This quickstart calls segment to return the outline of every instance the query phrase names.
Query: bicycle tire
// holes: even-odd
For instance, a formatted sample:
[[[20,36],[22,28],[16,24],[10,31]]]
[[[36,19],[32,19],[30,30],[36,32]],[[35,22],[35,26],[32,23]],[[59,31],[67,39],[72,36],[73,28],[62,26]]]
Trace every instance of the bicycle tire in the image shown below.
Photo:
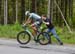
[[[45,45],[49,44],[50,41],[44,34],[48,35],[49,38],[49,34],[47,32],[44,32],[40,33],[37,37],[38,41],[41,45]],[[44,42],[45,41],[47,42]]]
[[[17,36],[17,41],[21,44],[26,44],[30,42],[31,38],[30,34],[29,33],[25,31],[22,31],[18,33]],[[29,37],[25,39],[24,40],[24,42],[22,42],[20,37],[21,37],[23,37],[23,38],[26,37]],[[23,34],[24,34],[24,36],[20,36]],[[26,40],[27,41],[25,41],[25,40]]]

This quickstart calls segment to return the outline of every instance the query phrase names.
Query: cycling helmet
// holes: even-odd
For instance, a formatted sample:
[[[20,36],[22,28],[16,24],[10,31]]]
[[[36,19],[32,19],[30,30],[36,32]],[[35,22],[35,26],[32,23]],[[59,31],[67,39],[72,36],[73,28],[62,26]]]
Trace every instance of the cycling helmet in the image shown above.
[[[27,12],[26,10],[25,15],[28,16],[30,12],[28,10]]]

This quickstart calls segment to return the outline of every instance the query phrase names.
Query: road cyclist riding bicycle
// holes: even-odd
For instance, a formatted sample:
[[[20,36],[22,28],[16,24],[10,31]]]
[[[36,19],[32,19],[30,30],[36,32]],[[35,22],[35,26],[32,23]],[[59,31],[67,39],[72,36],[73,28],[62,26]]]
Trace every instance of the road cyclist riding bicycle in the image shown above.
[[[37,33],[38,28],[41,26],[42,21],[40,16],[35,13],[30,13],[30,11],[26,11],[25,14],[27,17],[28,15],[28,18],[24,25],[28,23],[31,23],[31,26],[34,31],[33,33],[34,37]],[[36,41],[36,36],[35,39]]]
[[[31,37],[37,42],[40,43],[41,45],[45,45],[49,43],[49,41],[46,36],[48,36],[49,37],[49,34],[47,32],[43,32],[41,31],[42,29],[40,29],[41,23],[42,23],[41,17],[38,15],[34,13],[31,13],[29,11],[26,11],[25,14],[26,16],[29,16],[29,18],[27,19],[27,21],[23,24],[24,31],[22,31],[17,34],[17,40],[20,44],[26,44],[29,43],[30,39],[31,39]],[[32,34],[32,32],[31,33],[28,27],[30,26],[32,28],[32,30],[34,30],[34,32],[35,34]],[[31,25],[28,26],[29,23],[31,23]],[[22,38],[24,38],[22,39]],[[32,23],[31,22],[32,22]],[[24,39],[24,40],[23,40]]]

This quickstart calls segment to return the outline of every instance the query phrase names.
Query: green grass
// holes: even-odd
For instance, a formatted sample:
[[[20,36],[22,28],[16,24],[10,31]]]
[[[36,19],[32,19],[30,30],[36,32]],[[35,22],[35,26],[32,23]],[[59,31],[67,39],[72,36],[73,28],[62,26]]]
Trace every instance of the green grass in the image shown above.
[[[56,30],[58,35],[64,43],[75,44],[75,31],[72,31],[72,33],[69,32],[66,27],[64,29],[57,27]],[[53,42],[57,42],[55,38],[52,36],[52,40]]]
[[[16,39],[17,33],[23,30],[20,24],[16,24],[12,25],[0,25],[0,38],[9,38]],[[66,43],[75,44],[75,31],[72,32],[74,33],[68,33],[70,32],[66,29],[68,28],[61,29],[63,28],[57,27],[56,28],[57,33],[63,42]],[[58,42],[56,40],[52,35],[52,42]]]
[[[16,38],[18,31],[19,33],[22,29],[21,25],[17,24],[13,24],[15,25],[0,25],[0,37],[7,38]]]
[[[63,34],[59,34],[60,39],[61,37],[62,42],[71,44],[75,44],[75,33],[72,34],[68,33],[61,33]],[[57,41],[52,35],[52,40],[53,42],[57,42]]]

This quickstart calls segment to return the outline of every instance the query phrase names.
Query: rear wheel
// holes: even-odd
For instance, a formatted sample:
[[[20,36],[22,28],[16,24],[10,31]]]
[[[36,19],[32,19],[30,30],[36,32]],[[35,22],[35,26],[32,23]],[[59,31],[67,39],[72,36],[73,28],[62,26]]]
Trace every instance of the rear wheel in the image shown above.
[[[31,37],[28,32],[24,31],[22,31],[18,33],[17,36],[17,41],[21,44],[25,44],[29,43],[29,42],[31,38]]]
[[[47,45],[48,44],[50,40],[49,39],[49,34],[45,32],[43,32],[39,34],[37,38],[39,43],[42,45]]]
[[[51,36],[54,34],[50,32],[51,33],[47,33],[49,34],[49,39],[50,37],[49,41],[50,45],[52,43],[51,40]],[[42,32],[47,32],[48,30],[48,28],[46,27],[42,29]]]

